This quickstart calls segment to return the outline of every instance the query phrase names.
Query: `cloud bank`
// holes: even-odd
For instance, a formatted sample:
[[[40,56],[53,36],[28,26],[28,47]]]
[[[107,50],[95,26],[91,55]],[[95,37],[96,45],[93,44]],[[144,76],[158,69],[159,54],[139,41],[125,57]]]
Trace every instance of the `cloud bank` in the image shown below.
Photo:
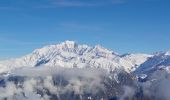
[[[0,95],[0,99],[15,100],[55,100],[53,99],[61,100],[66,99],[64,100],[69,100],[69,98],[72,98],[76,100],[79,99],[84,99],[89,97],[87,96],[81,96],[85,94],[88,95],[95,95],[101,92],[104,93],[105,89],[104,84],[102,83],[104,78],[107,74],[108,73],[102,70],[86,69],[66,69],[62,68],[46,67],[40,67],[38,68],[34,68],[20,69],[12,72],[12,74],[6,78],[1,80]]]

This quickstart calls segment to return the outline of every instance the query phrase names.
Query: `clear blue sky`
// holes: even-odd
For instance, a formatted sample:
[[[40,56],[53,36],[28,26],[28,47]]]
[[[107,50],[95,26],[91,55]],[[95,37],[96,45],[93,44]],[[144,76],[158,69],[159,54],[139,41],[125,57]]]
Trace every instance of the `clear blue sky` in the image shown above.
[[[113,50],[119,53],[136,52],[149,53],[157,51],[163,51],[170,50],[170,0],[0,0],[0,59],[5,59],[11,57],[16,57],[24,55],[33,51],[34,49],[39,48],[45,45],[58,43],[67,40],[72,40],[76,41],[81,44],[87,44],[92,46],[96,44],[100,44],[105,47]]]

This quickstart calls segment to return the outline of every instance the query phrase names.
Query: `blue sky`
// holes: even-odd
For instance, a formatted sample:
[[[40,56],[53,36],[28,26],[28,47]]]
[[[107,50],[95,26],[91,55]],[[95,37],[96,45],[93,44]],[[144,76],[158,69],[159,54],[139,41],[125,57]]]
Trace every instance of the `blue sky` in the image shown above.
[[[119,53],[125,53],[129,52],[136,53],[140,52],[143,53],[150,53],[158,51],[163,51],[170,50],[170,0],[0,0],[0,59],[4,59],[12,57],[18,57],[29,53],[33,51],[34,49],[39,48],[45,45],[58,43],[67,40],[71,40],[76,41],[81,44],[87,44],[92,46],[96,44],[100,44],[103,46]]]

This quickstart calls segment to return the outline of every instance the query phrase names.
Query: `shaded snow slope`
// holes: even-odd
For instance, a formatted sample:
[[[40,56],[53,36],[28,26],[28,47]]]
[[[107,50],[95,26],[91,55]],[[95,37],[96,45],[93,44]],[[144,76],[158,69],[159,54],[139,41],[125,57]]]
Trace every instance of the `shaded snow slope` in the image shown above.
[[[162,70],[170,71],[170,52],[169,51],[167,52],[159,52],[154,55],[154,56],[149,59],[144,63],[140,65],[140,66],[136,71],[136,73],[145,73],[145,74],[153,72],[153,71]]]

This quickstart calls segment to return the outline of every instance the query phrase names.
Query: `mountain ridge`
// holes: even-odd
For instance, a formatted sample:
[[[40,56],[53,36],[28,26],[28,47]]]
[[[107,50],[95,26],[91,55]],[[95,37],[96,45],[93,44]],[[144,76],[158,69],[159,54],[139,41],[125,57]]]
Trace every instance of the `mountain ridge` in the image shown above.
[[[57,66],[73,68],[74,67],[83,68],[88,67],[101,68],[106,69],[109,71],[111,71],[117,69],[123,69],[128,72],[130,72],[134,70],[142,63],[152,56],[153,55],[141,54],[128,54],[123,56],[117,53],[107,49],[99,45],[93,46],[93,47],[86,45],[80,45],[73,41],[67,41],[69,40],[66,41],[59,44],[53,45],[48,45],[43,47],[39,49],[34,50],[33,52],[25,56],[18,58],[12,60],[0,61],[0,73],[8,70],[12,70],[16,68],[27,67],[50,66]]]

